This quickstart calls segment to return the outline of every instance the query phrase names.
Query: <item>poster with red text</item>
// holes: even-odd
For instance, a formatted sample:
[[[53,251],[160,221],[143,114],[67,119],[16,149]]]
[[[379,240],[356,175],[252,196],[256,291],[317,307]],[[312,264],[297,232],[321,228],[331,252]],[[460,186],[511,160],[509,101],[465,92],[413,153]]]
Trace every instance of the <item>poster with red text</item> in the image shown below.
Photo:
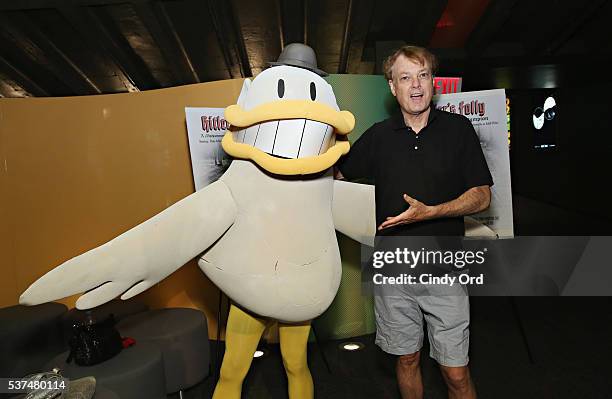
[[[476,220],[492,229],[501,238],[510,238],[514,236],[513,226],[512,198],[508,138],[508,133],[505,90],[501,89],[443,94],[434,97],[434,103],[437,109],[460,114],[466,116],[472,123],[478,135],[494,184],[491,188],[491,204],[487,210],[472,216]]]
[[[221,146],[221,141],[229,125],[224,118],[224,108],[207,108],[185,107],[187,130],[194,182],[196,191],[217,180],[225,171],[229,165],[230,161],[229,157],[223,150]]]

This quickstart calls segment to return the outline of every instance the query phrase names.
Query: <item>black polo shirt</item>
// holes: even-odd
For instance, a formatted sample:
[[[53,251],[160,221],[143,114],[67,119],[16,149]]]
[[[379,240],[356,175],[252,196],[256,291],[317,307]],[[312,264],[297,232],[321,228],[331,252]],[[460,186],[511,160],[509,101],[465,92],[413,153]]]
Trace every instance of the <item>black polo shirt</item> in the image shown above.
[[[373,125],[356,141],[347,155],[340,160],[338,166],[342,174],[349,180],[364,178],[374,180],[375,188],[377,226],[390,216],[396,216],[407,209],[408,205],[403,198],[404,193],[428,205],[437,205],[455,199],[472,187],[487,185],[491,186],[493,182],[476,133],[470,121],[464,116],[437,110],[432,107],[427,124],[417,135],[411,128],[406,126],[401,113],[388,119]],[[390,228],[377,232],[381,235],[420,235],[424,236],[439,235],[464,235],[463,217],[434,219]]]

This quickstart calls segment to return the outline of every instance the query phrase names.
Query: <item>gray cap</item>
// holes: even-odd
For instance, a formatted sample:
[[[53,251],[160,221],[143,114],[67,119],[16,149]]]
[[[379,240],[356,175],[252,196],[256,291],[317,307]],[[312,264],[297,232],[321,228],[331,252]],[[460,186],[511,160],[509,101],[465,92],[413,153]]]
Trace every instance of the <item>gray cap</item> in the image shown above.
[[[314,50],[310,47],[301,43],[293,43],[284,47],[277,61],[275,62],[267,62],[271,66],[285,65],[303,68],[311,71],[321,76],[327,76],[327,73],[317,68],[317,62]]]

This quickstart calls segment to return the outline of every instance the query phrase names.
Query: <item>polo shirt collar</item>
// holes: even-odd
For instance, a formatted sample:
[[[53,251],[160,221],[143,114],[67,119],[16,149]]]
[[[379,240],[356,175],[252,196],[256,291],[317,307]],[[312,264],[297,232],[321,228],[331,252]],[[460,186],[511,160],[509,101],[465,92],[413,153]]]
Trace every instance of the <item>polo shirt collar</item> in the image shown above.
[[[402,115],[401,111],[392,116],[392,125],[394,130],[399,130],[407,128]],[[432,103],[428,119],[427,125],[429,125],[432,121],[436,119],[440,111],[436,109],[433,103]]]

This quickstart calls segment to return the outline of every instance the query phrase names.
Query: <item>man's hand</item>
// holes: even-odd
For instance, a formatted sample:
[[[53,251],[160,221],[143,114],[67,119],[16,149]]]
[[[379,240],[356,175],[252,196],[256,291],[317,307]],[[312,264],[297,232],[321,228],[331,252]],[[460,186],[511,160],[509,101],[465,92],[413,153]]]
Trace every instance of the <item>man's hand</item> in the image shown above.
[[[489,186],[477,186],[469,189],[456,199],[439,205],[431,206],[425,204],[405,194],[403,198],[410,206],[407,210],[396,216],[387,218],[377,229],[380,230],[391,227],[404,224],[408,224],[430,219],[446,217],[455,217],[468,215],[480,212],[489,207],[491,195]]]
[[[409,204],[409,208],[405,211],[398,215],[393,217],[387,217],[386,221],[381,224],[377,229],[380,230],[391,227],[404,224],[408,224],[424,220],[429,219],[433,216],[433,207],[427,205],[405,194],[403,196],[405,201]]]

